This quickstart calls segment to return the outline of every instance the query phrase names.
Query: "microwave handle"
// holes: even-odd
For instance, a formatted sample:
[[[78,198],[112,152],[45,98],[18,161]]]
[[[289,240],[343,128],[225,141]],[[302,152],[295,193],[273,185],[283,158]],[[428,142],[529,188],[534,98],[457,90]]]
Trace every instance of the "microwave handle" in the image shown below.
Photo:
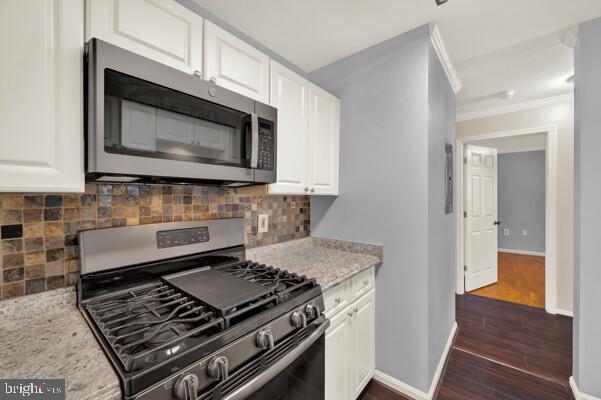
[[[251,150],[250,163],[250,167],[254,169],[257,168],[258,164],[259,139],[259,128],[258,117],[256,113],[251,113]]]

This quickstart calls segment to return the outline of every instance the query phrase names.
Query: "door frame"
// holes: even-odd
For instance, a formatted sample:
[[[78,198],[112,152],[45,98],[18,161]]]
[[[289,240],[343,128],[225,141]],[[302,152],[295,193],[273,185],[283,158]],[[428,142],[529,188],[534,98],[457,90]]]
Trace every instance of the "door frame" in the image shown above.
[[[464,197],[463,193],[464,187],[464,144],[476,144],[483,140],[544,133],[546,137],[545,196],[545,308],[548,313],[557,314],[556,299],[557,236],[557,214],[558,180],[557,170],[558,164],[557,126],[543,126],[518,130],[488,133],[471,137],[456,138],[455,149],[455,170],[454,201],[456,205],[455,222],[456,293],[461,295],[465,293],[464,280]]]

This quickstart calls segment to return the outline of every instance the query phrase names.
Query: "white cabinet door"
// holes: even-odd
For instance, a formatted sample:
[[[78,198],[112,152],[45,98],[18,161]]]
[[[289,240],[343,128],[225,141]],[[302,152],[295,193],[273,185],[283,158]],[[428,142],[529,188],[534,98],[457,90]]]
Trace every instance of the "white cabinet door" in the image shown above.
[[[190,73],[197,71],[202,72],[203,18],[172,0],[86,0],[86,40],[95,37],[185,72]]]
[[[351,355],[349,348],[350,325],[349,324],[350,318],[347,314],[347,311],[343,311],[330,320],[330,326],[326,332],[325,341],[325,400],[348,400],[351,387],[350,375],[351,361]]]
[[[308,108],[309,82],[304,78],[278,63],[271,60],[271,105],[278,109],[277,133],[277,183],[269,185],[269,191],[273,193],[288,194],[304,194],[308,192],[307,160]]]
[[[235,36],[209,21],[205,21],[205,44],[204,48],[205,68],[205,79],[209,80],[214,78],[218,85],[267,104],[269,103],[269,57]]]
[[[58,191],[75,192],[84,190],[83,149],[83,69],[84,7],[83,0],[5,0],[0,2],[0,49],[2,57],[0,64],[0,107],[2,115],[0,119],[0,191]]]
[[[351,308],[353,316],[351,323],[351,345],[350,352],[352,355],[352,398],[356,399],[372,377],[375,366],[375,296],[373,291],[352,304]]]
[[[309,185],[311,194],[338,195],[339,171],[340,104],[340,100],[322,89],[314,85],[310,85],[309,103],[310,107],[309,114],[310,118],[309,129]]]

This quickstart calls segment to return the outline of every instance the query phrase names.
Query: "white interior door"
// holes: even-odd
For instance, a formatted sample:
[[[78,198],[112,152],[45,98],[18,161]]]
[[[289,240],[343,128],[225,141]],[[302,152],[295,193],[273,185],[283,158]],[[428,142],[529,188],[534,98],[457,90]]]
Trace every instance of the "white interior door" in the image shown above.
[[[465,186],[465,290],[470,291],[497,282],[498,278],[497,253],[497,238],[498,234],[496,222],[497,218],[497,149],[467,145],[466,151]]]

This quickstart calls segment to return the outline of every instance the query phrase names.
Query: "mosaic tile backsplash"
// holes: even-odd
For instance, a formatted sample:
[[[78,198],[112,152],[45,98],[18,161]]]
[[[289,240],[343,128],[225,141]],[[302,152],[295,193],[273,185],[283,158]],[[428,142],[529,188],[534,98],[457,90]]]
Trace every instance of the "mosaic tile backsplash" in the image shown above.
[[[85,194],[0,194],[0,270],[0,298],[8,298],[76,284],[79,266],[77,231],[109,227],[178,221],[241,217],[245,218],[246,246],[250,248],[310,236],[310,202],[308,196],[250,195],[237,193],[235,189],[215,187],[145,185],[97,184],[87,184]],[[269,229],[267,233],[257,233],[257,214],[267,214],[269,218]]]

